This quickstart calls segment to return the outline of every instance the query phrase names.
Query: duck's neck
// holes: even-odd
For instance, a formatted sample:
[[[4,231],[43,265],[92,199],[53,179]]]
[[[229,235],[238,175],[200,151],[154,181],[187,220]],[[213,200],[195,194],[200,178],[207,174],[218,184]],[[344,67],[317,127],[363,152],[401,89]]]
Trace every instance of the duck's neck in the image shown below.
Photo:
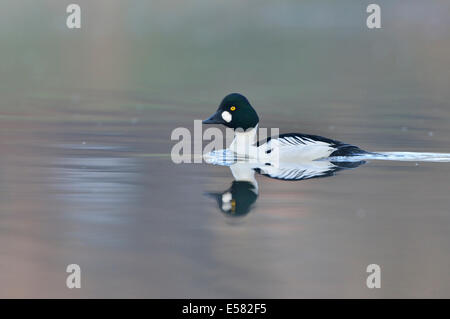
[[[254,127],[243,132],[235,131],[234,139],[229,148],[234,152],[238,154],[250,155],[255,148],[255,144],[257,143],[257,132],[258,124]]]

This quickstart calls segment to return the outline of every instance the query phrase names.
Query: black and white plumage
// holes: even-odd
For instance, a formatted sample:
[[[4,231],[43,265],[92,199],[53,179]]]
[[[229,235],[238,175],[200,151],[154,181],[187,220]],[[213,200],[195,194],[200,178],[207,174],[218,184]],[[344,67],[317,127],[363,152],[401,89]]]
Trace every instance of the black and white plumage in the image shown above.
[[[332,151],[329,156],[331,157],[338,156],[351,156],[367,154],[368,152],[365,151],[356,146],[327,138],[316,135],[303,134],[299,133],[289,133],[285,134],[282,134],[274,138],[279,141],[279,143],[285,146],[320,145],[326,144]],[[267,140],[269,143],[272,138],[269,137]],[[262,144],[261,142],[258,142],[258,146]]]

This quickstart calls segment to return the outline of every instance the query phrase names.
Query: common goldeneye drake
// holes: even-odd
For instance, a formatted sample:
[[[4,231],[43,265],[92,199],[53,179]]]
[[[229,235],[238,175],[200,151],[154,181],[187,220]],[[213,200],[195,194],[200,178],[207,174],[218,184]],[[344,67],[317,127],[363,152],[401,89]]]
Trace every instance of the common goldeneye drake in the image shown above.
[[[205,124],[222,124],[233,129],[235,134],[234,139],[229,148],[234,154],[264,162],[269,166],[276,161],[280,161],[284,163],[304,161],[311,161],[328,158],[328,157],[357,156],[371,153],[365,151],[356,146],[319,136],[297,133],[282,134],[276,137],[268,138],[267,141],[257,142],[257,131],[259,120],[258,115],[245,96],[237,93],[233,93],[228,95],[223,99],[215,113],[207,119],[202,122]]]

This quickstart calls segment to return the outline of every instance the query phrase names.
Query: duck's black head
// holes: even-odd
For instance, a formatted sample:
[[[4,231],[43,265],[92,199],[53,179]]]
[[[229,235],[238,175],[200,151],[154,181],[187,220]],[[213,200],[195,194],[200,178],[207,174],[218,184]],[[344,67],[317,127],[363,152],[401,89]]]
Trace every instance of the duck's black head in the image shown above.
[[[233,93],[226,96],[222,101],[214,114],[206,120],[203,121],[204,124],[222,124],[228,127],[235,129],[239,128],[245,130],[256,127],[259,121],[258,115],[249,102],[246,97],[238,93]]]

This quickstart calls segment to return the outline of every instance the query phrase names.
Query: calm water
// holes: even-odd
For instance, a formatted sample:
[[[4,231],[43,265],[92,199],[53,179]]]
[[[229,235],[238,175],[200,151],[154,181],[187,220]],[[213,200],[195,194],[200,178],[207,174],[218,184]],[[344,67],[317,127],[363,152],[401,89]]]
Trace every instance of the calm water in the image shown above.
[[[180,2],[176,9],[139,0],[135,6],[116,1],[81,2],[90,14],[81,31],[69,31],[64,28],[64,9],[54,1],[42,1],[44,8],[26,0],[22,5],[7,0],[10,20],[1,22],[0,38],[5,47],[1,65],[0,130],[0,297],[208,297],[277,298],[308,297],[450,297],[450,163],[370,161],[356,168],[337,172],[335,176],[288,183],[256,174],[259,193],[247,215],[237,218],[226,216],[210,193],[224,193],[234,182],[229,167],[200,164],[173,164],[169,155],[174,142],[169,137],[175,127],[193,128],[193,120],[209,117],[225,94],[237,90],[247,95],[259,113],[262,127],[279,127],[281,133],[298,132],[322,135],[348,142],[372,151],[399,151],[450,152],[450,105],[449,98],[450,72],[449,5],[445,2],[386,5],[385,29],[372,33],[363,28],[364,8],[344,1],[341,7],[325,1],[320,5],[312,1],[300,5],[289,1],[278,4],[223,4],[215,6],[199,1],[190,9]],[[80,264],[82,272],[82,289],[68,290],[65,285],[67,264]],[[378,263],[382,270],[382,289],[366,289],[366,265]],[[25,26],[16,21],[23,15],[29,17]]]

